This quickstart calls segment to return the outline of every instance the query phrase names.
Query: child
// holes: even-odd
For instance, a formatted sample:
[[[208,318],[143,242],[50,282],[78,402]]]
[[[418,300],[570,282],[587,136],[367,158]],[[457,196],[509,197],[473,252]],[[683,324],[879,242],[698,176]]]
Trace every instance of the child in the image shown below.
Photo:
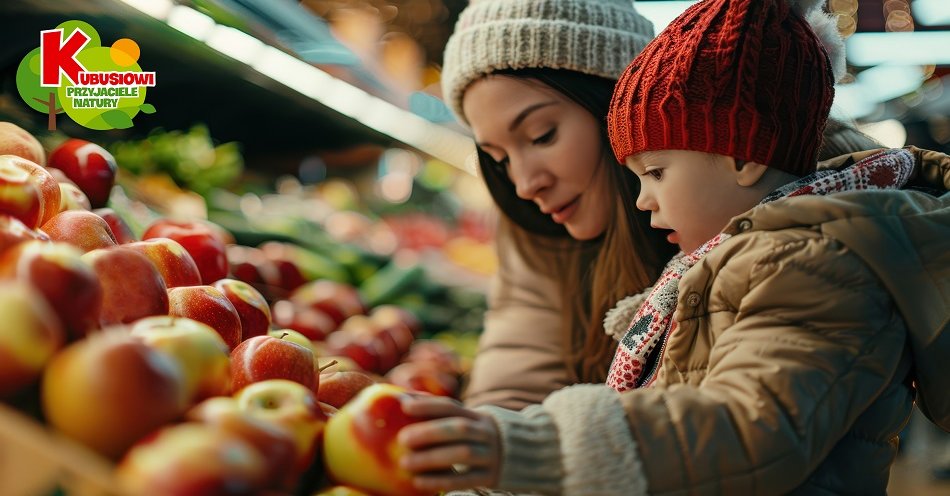
[[[814,3],[773,0],[705,0],[688,9],[636,57],[618,83],[608,121],[614,154],[641,178],[641,192],[636,202],[680,249],[629,324],[611,368],[607,386],[578,385],[553,393],[542,404],[514,412],[490,407],[470,412],[451,402],[423,398],[404,404],[407,413],[435,419],[404,427],[399,438],[411,451],[402,461],[421,489],[449,489],[478,486],[556,494],[884,494],[898,434],[908,419],[914,399],[933,422],[950,429],[950,370],[943,362],[950,352],[947,334],[950,279],[950,156],[915,149],[871,151],[834,161],[836,167],[815,172],[819,139],[832,102],[834,78],[827,53],[804,18],[818,16]],[[943,196],[908,190],[904,187],[927,187]]]

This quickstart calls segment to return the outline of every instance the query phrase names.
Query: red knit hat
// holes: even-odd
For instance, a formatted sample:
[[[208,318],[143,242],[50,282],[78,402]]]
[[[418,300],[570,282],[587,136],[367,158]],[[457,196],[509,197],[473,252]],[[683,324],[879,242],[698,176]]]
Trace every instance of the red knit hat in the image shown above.
[[[641,152],[655,150],[687,150],[714,153],[763,164],[800,176],[814,171],[822,132],[833,101],[835,80],[828,54],[802,14],[790,7],[788,0],[704,0],[692,6],[676,19],[633,60],[617,82],[608,117],[610,141],[618,162]],[[796,4],[817,2],[790,2]]]

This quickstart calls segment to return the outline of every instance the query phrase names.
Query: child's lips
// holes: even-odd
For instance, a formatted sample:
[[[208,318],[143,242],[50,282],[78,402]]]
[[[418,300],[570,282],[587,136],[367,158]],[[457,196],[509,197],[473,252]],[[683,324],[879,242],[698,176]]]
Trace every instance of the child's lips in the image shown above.
[[[666,238],[669,243],[674,244],[679,244],[680,239],[678,233],[675,231],[671,231],[667,236]]]

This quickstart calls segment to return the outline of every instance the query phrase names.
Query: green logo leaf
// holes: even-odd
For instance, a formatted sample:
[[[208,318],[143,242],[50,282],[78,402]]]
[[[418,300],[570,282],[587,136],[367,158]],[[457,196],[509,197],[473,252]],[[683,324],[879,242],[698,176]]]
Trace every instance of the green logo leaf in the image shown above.
[[[146,114],[152,114],[156,112],[156,110],[154,106],[146,103],[139,106],[140,111]]]
[[[100,114],[104,122],[113,128],[118,129],[126,129],[132,127],[133,123],[131,117],[122,110],[116,109]]]

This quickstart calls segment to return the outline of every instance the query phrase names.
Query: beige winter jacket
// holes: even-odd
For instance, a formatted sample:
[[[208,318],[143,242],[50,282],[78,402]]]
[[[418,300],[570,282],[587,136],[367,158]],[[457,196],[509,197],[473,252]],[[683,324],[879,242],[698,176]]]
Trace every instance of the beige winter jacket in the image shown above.
[[[735,234],[683,276],[676,314],[680,327],[670,336],[655,388],[620,393],[601,385],[571,386],[551,395],[543,403],[518,412],[486,407],[500,426],[503,448],[502,489],[571,495],[706,494],[885,494],[890,465],[897,451],[897,435],[907,421],[916,389],[918,405],[942,428],[950,427],[950,284],[950,159],[943,154],[913,150],[918,165],[915,181],[928,183],[940,196],[909,190],[850,192],[825,197],[803,196],[763,204],[732,220],[725,231]]]
[[[490,288],[487,311],[477,354],[464,395],[466,406],[494,405],[511,409],[520,409],[528,405],[540,403],[549,394],[571,384],[566,366],[561,334],[562,322],[559,290],[554,280],[531,269],[519,253],[510,237],[501,235],[495,240],[500,266]]]

